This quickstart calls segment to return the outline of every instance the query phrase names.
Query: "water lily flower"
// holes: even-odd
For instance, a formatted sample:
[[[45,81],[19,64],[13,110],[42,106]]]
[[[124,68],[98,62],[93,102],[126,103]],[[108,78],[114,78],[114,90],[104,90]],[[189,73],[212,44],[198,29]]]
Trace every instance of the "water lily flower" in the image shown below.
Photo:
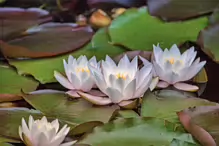
[[[46,117],[44,117],[40,120],[34,120],[32,116],[29,116],[28,126],[26,123],[23,117],[22,120],[22,124],[23,125],[19,126],[19,134],[21,139],[26,145],[31,146],[72,146],[76,141],[69,142],[62,144],[61,144],[65,138],[68,133],[70,129],[67,125],[63,126],[61,130],[59,130],[59,123],[57,119],[51,122],[52,123],[48,122]]]
[[[100,70],[100,63],[97,63],[96,57],[95,56],[93,57],[88,61],[87,57],[83,55],[82,55],[77,59],[70,55],[67,62],[64,60],[63,60],[66,77],[56,71],[55,70],[54,75],[56,79],[61,85],[70,90],[69,92],[66,92],[70,95],[75,97],[79,97],[79,95],[75,92],[79,90],[85,92],[89,92],[94,87],[95,83],[93,76],[92,76],[88,67],[88,63],[93,67],[97,69],[98,70]]]
[[[81,96],[95,104],[102,105],[113,103],[121,105],[123,105],[131,103],[133,99],[140,98],[145,92],[149,87],[152,79],[152,64],[144,59],[146,63],[144,63],[144,65],[140,70],[138,67],[138,56],[136,56],[131,62],[129,59],[126,54],[119,62],[118,65],[108,56],[106,56],[106,60],[102,62],[102,71],[90,66],[89,67],[94,77],[97,87],[105,94],[110,98],[96,97],[98,96],[91,96],[87,94],[82,93],[78,92]]]
[[[200,57],[195,60],[197,53],[194,49],[194,47],[192,47],[184,52],[185,53],[181,54],[180,51],[176,45],[174,44],[170,49],[170,50],[166,49],[163,51],[159,46],[153,46],[153,51],[154,59],[153,61],[154,69],[157,75],[161,81],[159,82],[157,86],[160,87],[165,88],[171,85],[180,90],[189,91],[197,91],[199,88],[196,86],[181,82],[187,81],[191,79],[203,68],[206,63],[206,61],[201,61],[200,63]]]

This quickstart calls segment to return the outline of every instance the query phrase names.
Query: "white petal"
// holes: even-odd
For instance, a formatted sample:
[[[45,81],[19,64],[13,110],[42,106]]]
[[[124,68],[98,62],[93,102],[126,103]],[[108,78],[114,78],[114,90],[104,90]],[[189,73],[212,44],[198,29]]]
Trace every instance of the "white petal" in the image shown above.
[[[31,134],[29,129],[28,128],[24,118],[22,118],[22,127],[21,125],[23,133],[29,138],[30,138]]]
[[[140,56],[139,57],[142,62],[143,62],[144,66],[147,66],[152,64],[146,59]]]
[[[21,126],[19,126],[19,135],[22,141],[23,141],[23,137],[22,134],[23,132]]]
[[[89,94],[79,91],[78,92],[79,95],[87,100],[92,103],[98,105],[107,105],[111,103],[112,103],[110,99],[108,98],[97,96]]]
[[[81,84],[81,82],[75,73],[71,73],[71,81],[74,88],[80,90]]]
[[[118,64],[118,67],[121,68],[127,69],[130,63],[128,56],[125,54],[120,60]]]
[[[192,85],[184,83],[177,83],[173,85],[175,86],[174,87],[180,90],[187,91],[195,92],[196,91],[199,89],[197,86]]]
[[[53,140],[52,139],[56,136],[56,129],[54,128],[51,129],[45,132],[46,135],[49,142]]]
[[[51,125],[55,128],[56,132],[57,133],[59,129],[59,123],[57,118],[55,121],[54,119],[51,123]]]
[[[122,101],[123,99],[123,95],[122,97],[121,91],[120,93],[117,89],[111,88],[107,88],[106,91],[107,94],[113,103],[118,103]]]
[[[169,85],[170,84],[164,81],[159,81],[157,85],[157,87],[162,88],[167,88]]]
[[[60,146],[70,146],[74,145],[77,141],[71,141],[73,142],[69,142],[61,144]]]
[[[175,44],[170,48],[169,52],[170,52],[172,56],[174,56],[178,58],[181,56],[180,50],[178,48],[176,44]]]
[[[104,79],[103,78],[102,74],[98,74],[97,72],[94,72],[94,76],[95,82],[98,87],[102,92],[106,94],[106,90],[105,92],[106,88],[106,83]]]
[[[151,92],[152,91],[156,88],[156,87],[159,81],[159,77],[154,77],[156,78],[153,78],[151,82],[149,87]]]
[[[41,132],[39,136],[39,139],[38,146],[48,146],[46,145],[50,146],[48,145],[50,144],[46,135],[42,132]]]
[[[65,72],[67,76],[68,80],[69,80],[71,76],[70,75],[69,67],[65,60],[63,60],[63,61]]]
[[[124,100],[128,100],[133,98],[136,88],[136,79],[133,80],[128,84],[123,93],[124,97],[123,101]]]
[[[56,71],[54,71],[54,75],[57,81],[63,86],[68,89],[74,89],[74,88],[70,82],[62,75],[58,72]]]
[[[74,98],[77,98],[81,96],[79,95],[78,95],[76,90],[70,90],[65,93]]]
[[[32,129],[32,125],[34,121],[33,117],[32,117],[30,114],[28,124],[30,132]]]
[[[68,127],[67,128],[67,124],[63,126],[61,130],[57,133],[57,136],[60,136],[65,135],[65,132]]]
[[[153,51],[154,57],[156,62],[160,62],[160,58],[163,53],[163,51],[158,44],[157,46],[153,45],[153,46]]]
[[[83,66],[88,63],[88,61],[87,57],[83,55],[84,56],[79,57],[79,59],[77,61],[79,66]]]
[[[90,77],[88,79],[83,81],[82,83],[81,90],[85,92],[87,92],[91,90],[94,84],[94,80]]]
[[[137,82],[136,89],[137,89],[142,85],[145,78],[147,78],[147,76],[151,73],[152,69],[152,66],[146,66],[142,67],[138,74],[137,78]]]
[[[68,64],[71,64],[69,65],[73,64],[74,58],[72,55],[69,55],[68,60]]]
[[[107,63],[108,63],[112,66],[115,67],[116,65],[114,61],[107,55],[106,54],[106,59],[105,59]]]
[[[44,115],[41,120],[42,123],[44,124],[48,123],[47,119]]]

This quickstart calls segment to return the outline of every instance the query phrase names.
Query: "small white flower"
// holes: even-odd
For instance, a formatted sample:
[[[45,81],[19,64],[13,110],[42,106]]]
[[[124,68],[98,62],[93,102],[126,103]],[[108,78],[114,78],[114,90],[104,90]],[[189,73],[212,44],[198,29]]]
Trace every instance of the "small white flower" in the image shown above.
[[[174,44],[170,49],[170,50],[166,49],[163,51],[159,46],[153,46],[153,50],[154,58],[153,63],[156,74],[159,78],[162,81],[158,83],[158,86],[163,88],[167,87],[171,84],[172,86],[173,84],[175,88],[182,90],[189,91],[197,91],[199,87],[183,83],[180,82],[191,80],[190,79],[192,78],[201,70],[206,63],[206,61],[204,61],[200,62],[200,57],[195,60],[197,52],[195,50],[194,52],[194,47],[192,47],[184,52],[185,53],[181,54],[180,51],[176,45]]]
[[[144,58],[144,61],[148,63],[143,66],[140,70],[138,67],[138,56],[136,56],[131,62],[126,55],[119,61],[118,65],[108,56],[106,56],[106,60],[102,62],[102,71],[98,70],[95,68],[91,66],[89,66],[92,73],[94,77],[96,84],[101,91],[109,97],[108,100],[102,100],[106,102],[104,102],[100,104],[115,103],[120,103],[121,101],[125,101],[141,97],[145,92],[148,88],[152,79],[152,64],[147,61]],[[100,98],[88,96],[89,100],[97,100],[94,102],[99,102],[97,101],[102,99]],[[82,94],[86,97],[88,95]]]
[[[34,120],[32,116],[29,116],[28,126],[26,123],[23,117],[22,120],[22,124],[23,125],[19,126],[19,134],[21,139],[26,145],[37,146],[72,146],[76,141],[69,142],[67,143],[61,144],[65,138],[68,133],[70,129],[66,124],[60,131],[59,128],[59,123],[57,119],[51,122],[52,123],[48,122],[46,117],[44,117],[40,120]]]
[[[93,67],[99,70],[100,70],[99,63],[98,64],[95,56],[93,57],[88,61],[87,57],[85,56],[81,56],[77,59],[71,56],[69,56],[68,61],[67,63],[64,59],[63,61],[64,63],[64,67],[67,78],[63,76],[63,75],[56,71],[55,70],[54,75],[57,81],[66,88],[71,90],[79,90],[84,92],[88,92],[94,87],[95,83],[88,67],[88,63]],[[75,91],[71,91],[73,92]]]

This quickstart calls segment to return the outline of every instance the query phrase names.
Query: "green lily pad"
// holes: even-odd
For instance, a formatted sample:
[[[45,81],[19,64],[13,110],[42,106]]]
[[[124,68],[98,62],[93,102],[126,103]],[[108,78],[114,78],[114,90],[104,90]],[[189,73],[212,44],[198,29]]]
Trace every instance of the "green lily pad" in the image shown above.
[[[171,143],[171,145],[169,146],[201,146],[198,144],[190,143],[185,141],[177,140],[179,139],[174,139]]]
[[[190,132],[202,145],[209,145],[215,146],[219,144],[219,106],[201,106],[203,107],[198,107],[187,109],[178,113],[180,120],[184,126],[186,130]]]
[[[105,57],[107,53],[110,56],[115,56],[125,51],[124,50],[124,49],[117,47],[114,46],[110,44],[109,43],[108,37],[106,33],[106,29],[100,29],[93,37],[92,41],[86,46],[80,49],[79,50],[69,54],[52,58],[48,58],[33,60],[9,60],[9,63],[17,68],[19,74],[30,74],[32,75],[43,84],[45,83],[56,82],[56,81],[53,74],[54,74],[54,70],[56,70],[60,72],[64,72],[63,61],[61,60],[66,59],[67,59],[69,55],[73,55],[74,57],[78,57],[81,55],[85,55],[89,58],[93,57],[94,55],[96,56],[98,60],[106,58]],[[95,44],[93,47],[93,43]]]
[[[215,25],[210,26],[207,28],[201,31],[201,32],[198,39],[198,43],[201,47],[202,50],[211,58],[216,62],[219,63],[219,40],[218,42],[219,38],[219,24],[215,24]]]
[[[21,90],[21,89],[25,91],[26,92],[34,91],[37,87],[39,83],[31,78],[25,77],[17,74],[17,72],[13,69],[8,66],[4,65],[0,65],[0,102],[9,101],[20,100],[21,98],[20,94]]]
[[[118,112],[118,117],[125,118],[132,118],[139,117],[139,116],[135,111],[131,110],[121,110],[119,111]]]
[[[146,117],[152,117],[161,118],[172,122],[179,123],[177,112],[188,108],[191,107],[201,106],[218,105],[217,103],[211,102],[203,99],[191,97],[189,98],[187,98],[186,94],[184,98],[180,97],[183,96],[180,94],[177,98],[177,96],[174,92],[175,97],[171,96],[164,96],[160,97],[152,93],[148,93],[144,95],[141,112],[141,116]]]
[[[14,146],[14,145],[7,143],[0,143],[1,146]]]
[[[107,146],[162,146],[169,146],[173,140],[173,139],[177,139],[195,144],[195,142],[190,134],[186,133],[179,127],[177,128],[175,124],[161,119],[153,118],[127,118],[125,119],[119,119],[111,123],[105,124],[104,126],[100,127],[96,127],[93,132],[94,133],[89,134],[83,139],[79,143],[92,145],[93,146],[98,146],[102,145]]]
[[[49,93],[45,94],[41,93],[43,94],[23,94],[24,99],[31,105],[36,109],[41,111],[41,112],[47,116],[51,117],[55,117],[69,124],[77,126],[80,124],[87,123],[89,124],[89,122],[97,121],[96,126],[97,125],[101,124],[99,122],[105,123],[109,121],[113,114],[118,108],[118,106],[112,106],[106,107],[108,106],[102,107],[95,107],[90,103],[83,99],[79,99],[71,101],[72,99],[68,97],[65,93]],[[89,129],[91,127],[87,126],[88,130]],[[91,123],[91,125],[95,125],[96,124]],[[87,131],[82,131],[85,132]],[[78,132],[73,132],[76,133]]]
[[[12,142],[10,139],[11,139],[15,140],[13,142],[15,142],[20,140],[20,138],[18,132],[18,128],[21,124],[21,120],[23,116],[26,120],[29,118],[29,115],[32,115],[33,117],[40,118],[42,117],[42,114],[38,111],[34,110],[30,110],[26,108],[0,108],[0,118],[1,116],[0,125],[0,135],[9,138],[9,139],[10,140],[5,139],[4,142]]]
[[[202,0],[185,1],[179,0],[158,0],[160,1],[152,0],[148,0],[147,2],[149,11],[151,15],[155,16],[160,17],[165,20],[171,21],[172,20],[181,20],[193,17],[196,17],[211,12],[219,5],[219,1],[215,0],[206,0],[208,1]]]
[[[175,44],[179,44],[189,40],[192,41],[196,41],[199,31],[203,29],[207,24],[209,20],[205,17],[196,19],[182,22],[177,22],[165,23],[161,21],[157,18],[149,15],[146,8],[141,8],[137,9],[133,8],[128,10],[123,14],[113,21],[109,28],[109,33],[111,40],[113,44],[119,44],[124,46],[132,50],[144,50],[151,51],[153,44],[157,45],[159,43],[162,48],[168,48]]]

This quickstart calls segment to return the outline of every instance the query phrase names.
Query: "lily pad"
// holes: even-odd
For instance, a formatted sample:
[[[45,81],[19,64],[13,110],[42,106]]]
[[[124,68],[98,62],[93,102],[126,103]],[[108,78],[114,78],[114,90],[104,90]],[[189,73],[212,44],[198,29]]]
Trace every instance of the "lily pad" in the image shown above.
[[[76,126],[83,123],[97,121],[97,125],[101,124],[98,122],[101,122],[105,123],[109,121],[113,114],[118,108],[117,106],[94,107],[94,106],[85,100],[81,98],[76,100],[73,100],[65,94],[63,93],[49,93],[45,94],[23,94],[24,99],[31,105],[36,109],[41,111],[41,112],[47,116],[51,117],[55,117],[65,122]],[[93,124],[91,123],[91,125],[95,125]],[[85,132],[87,131],[82,131]]]
[[[219,106],[209,106],[205,107],[198,107],[187,109],[178,113],[180,120],[184,126],[187,131],[188,131],[203,145],[215,146],[219,144]]]
[[[152,93],[148,93],[144,95],[141,112],[141,116],[146,117],[152,117],[161,118],[172,122],[179,123],[177,112],[182,111],[180,110],[186,109],[190,107],[204,106],[217,105],[219,104],[212,102],[203,99],[191,97],[189,98],[183,97],[185,98],[180,97],[183,95],[179,95],[178,98],[175,94],[175,97],[171,96],[169,96],[163,97],[165,96],[159,97]]]
[[[47,21],[51,19],[52,18],[46,18],[44,19],[43,17],[48,15],[49,13],[50,12],[37,8],[27,8],[29,9],[15,8],[5,7],[0,9],[0,21],[1,19],[0,29],[5,31],[3,31],[1,32],[0,39],[7,40],[10,38],[12,38],[19,35],[24,31],[30,27],[36,25],[45,21],[45,20]]]
[[[151,51],[153,44],[157,45],[159,43],[162,48],[168,48],[174,44],[179,44],[189,40],[192,41],[196,41],[199,31],[203,29],[208,24],[208,19],[205,17],[192,20],[183,22],[177,22],[165,23],[156,18],[152,16],[148,13],[145,7],[137,9],[133,8],[128,10],[112,22],[109,28],[109,34],[111,38],[112,44],[119,44],[124,46],[132,50],[144,50]]]
[[[201,47],[202,50],[211,58],[216,62],[219,63],[219,49],[218,51],[219,45],[219,41],[218,43],[219,37],[219,24],[217,24],[215,25],[209,26],[209,27],[201,31],[201,32],[198,38],[198,43]]]
[[[45,57],[59,55],[65,53],[74,51],[78,49],[87,43],[92,37],[93,33],[91,28],[89,27],[84,27],[76,28],[76,25],[72,23],[46,23],[32,28],[27,30],[26,33],[29,34],[29,35],[9,41],[8,43],[0,42],[2,52],[5,56],[13,58],[32,58]]]
[[[34,110],[30,110],[26,108],[0,108],[0,115],[1,119],[0,124],[0,135],[17,141],[13,142],[19,141],[20,141],[20,138],[18,132],[18,128],[21,124],[21,120],[23,116],[26,120],[27,120],[29,116],[30,115],[34,116],[32,117],[41,118],[42,116],[42,114],[38,111]],[[11,142],[11,140],[8,140],[7,142]],[[6,141],[6,140],[4,141],[5,143]]]
[[[151,118],[127,118],[125,119],[119,119],[115,121],[112,123],[105,124],[105,125],[101,127],[96,127],[93,132],[93,133],[87,135],[80,143],[87,144],[94,146],[98,146],[102,145],[107,146],[135,146],[133,145],[142,146],[160,146],[162,145],[169,146],[174,138],[187,142],[188,142],[196,144],[190,134],[185,133],[180,127],[176,128],[176,125],[167,121],[161,119]]]
[[[109,43],[108,37],[106,33],[106,29],[99,29],[101,30],[97,31],[90,43],[84,47],[70,54],[59,56],[52,58],[48,58],[33,60],[9,60],[9,63],[17,68],[19,74],[30,74],[32,75],[43,84],[45,83],[56,82],[56,81],[53,74],[54,74],[54,70],[56,70],[60,72],[64,72],[63,61],[63,59],[67,59],[69,55],[73,55],[74,57],[78,57],[81,55],[85,55],[89,58],[96,56],[98,60],[106,58],[105,57],[107,53],[110,56],[115,56],[125,51],[125,50],[119,47],[114,46],[110,44]]]
[[[160,1],[152,0],[148,0],[148,8],[151,15],[160,17],[165,20],[181,20],[193,17],[196,17],[211,12],[219,5],[219,1],[215,0],[206,0],[208,1],[202,0],[185,1],[179,0],[158,0]]]
[[[31,78],[25,77],[17,74],[17,72],[12,68],[8,66],[4,65],[0,65],[0,102],[10,101],[19,100],[23,98],[19,95],[21,95],[20,93],[21,89],[25,91],[26,92],[34,91],[37,87],[39,83]]]

